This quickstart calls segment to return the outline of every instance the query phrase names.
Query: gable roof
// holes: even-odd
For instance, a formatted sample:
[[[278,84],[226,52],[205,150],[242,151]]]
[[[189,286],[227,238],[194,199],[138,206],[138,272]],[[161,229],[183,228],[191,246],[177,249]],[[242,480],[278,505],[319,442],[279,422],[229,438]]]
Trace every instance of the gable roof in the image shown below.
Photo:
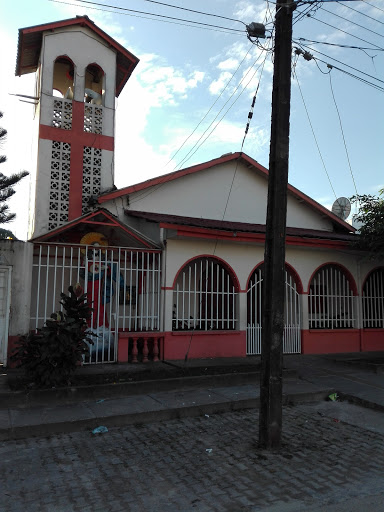
[[[116,79],[116,96],[120,96],[119,95],[134,69],[140,60],[102,30],[94,22],[85,15],[74,18],[19,29],[19,33],[18,48],[15,75],[19,76],[36,71],[41,50],[43,32],[78,25],[87,27],[103,39],[107,43],[116,50],[117,54]]]
[[[160,249],[156,243],[137,231],[133,228],[122,223],[113,215],[108,211],[102,208],[100,208],[95,211],[73,220],[57,228],[37,237],[31,239],[30,242],[48,242],[71,243],[78,243],[84,234],[91,231],[102,231],[109,241],[111,246],[117,246],[132,247],[146,249]]]
[[[224,154],[219,158],[154,178],[130,186],[101,195],[97,200],[100,204],[113,199],[156,186],[160,187],[164,184],[191,174],[198,173],[218,165],[237,160],[241,161],[248,167],[253,169],[257,174],[268,179],[268,170],[255,160],[244,153],[240,152]],[[355,228],[335,215],[329,210],[293,186],[288,183],[288,192],[299,201],[304,203],[319,214],[325,217],[329,218],[336,230],[346,233],[355,232]]]

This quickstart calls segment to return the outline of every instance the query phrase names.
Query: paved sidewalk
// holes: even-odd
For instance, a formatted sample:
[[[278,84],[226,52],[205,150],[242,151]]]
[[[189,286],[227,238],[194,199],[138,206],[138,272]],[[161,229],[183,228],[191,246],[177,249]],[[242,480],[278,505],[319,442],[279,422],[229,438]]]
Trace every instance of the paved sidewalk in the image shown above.
[[[257,449],[258,411],[254,409],[112,428],[104,434],[93,435],[88,431],[0,442],[0,509],[9,512],[300,512],[351,512],[355,510],[382,512],[384,499],[383,478],[384,456],[384,425],[382,412],[368,411],[381,417],[382,434],[334,418],[335,407],[356,407],[346,403],[322,402],[320,411],[317,403],[283,407],[283,444],[281,450],[269,452]],[[355,509],[356,502],[361,508]]]
[[[127,383],[122,385],[92,386],[80,390],[68,391],[62,395],[58,392],[53,394],[54,400],[48,392],[35,393],[32,400],[27,394],[22,401],[19,394],[3,393],[0,405],[0,439],[16,439],[36,435],[91,430],[99,426],[109,427],[206,415],[223,412],[256,408],[259,403],[259,376],[257,372],[242,374],[239,384],[239,374],[233,375],[205,376],[193,378],[187,377]],[[341,398],[373,408],[384,411],[384,376],[374,372],[370,365],[347,363],[358,356],[310,356],[297,355],[284,357],[285,372],[283,390],[285,404],[309,402],[324,400],[330,393],[337,392]],[[203,365],[221,365],[222,361],[206,360]],[[146,365],[132,367],[132,372],[140,372]],[[370,354],[371,361],[379,360],[380,354]],[[189,367],[201,365],[203,361],[192,361]],[[245,361],[234,360],[233,365],[246,364]],[[90,369],[85,371],[96,372],[100,370]],[[230,361],[226,360],[225,364],[230,366]]]

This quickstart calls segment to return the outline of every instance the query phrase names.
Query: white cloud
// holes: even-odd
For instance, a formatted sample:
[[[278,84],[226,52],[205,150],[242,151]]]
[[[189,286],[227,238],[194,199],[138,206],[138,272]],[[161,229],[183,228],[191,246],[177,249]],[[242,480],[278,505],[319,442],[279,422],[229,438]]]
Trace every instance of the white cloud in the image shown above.
[[[232,75],[230,72],[225,71],[225,72],[220,73],[219,77],[215,80],[209,85],[209,91],[212,95],[216,95],[220,94],[228,82]]]
[[[224,61],[220,62],[217,67],[218,69],[223,70],[233,70],[237,68],[239,64],[239,61],[235,59],[231,58],[229,58]]]

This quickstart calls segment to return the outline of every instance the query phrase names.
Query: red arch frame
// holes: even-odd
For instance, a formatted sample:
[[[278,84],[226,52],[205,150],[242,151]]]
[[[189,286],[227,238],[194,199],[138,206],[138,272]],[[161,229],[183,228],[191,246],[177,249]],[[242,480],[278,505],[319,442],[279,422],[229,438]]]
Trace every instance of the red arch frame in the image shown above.
[[[295,283],[297,287],[297,291],[301,296],[303,293],[303,287],[301,279],[295,268],[291,265],[289,263],[285,262],[285,268],[292,274],[295,281]],[[264,260],[263,262],[258,263],[252,270],[248,277],[247,282],[246,291],[248,291],[249,287],[249,283],[253,274],[260,266],[264,264]]]
[[[334,262],[326,262],[326,263],[319,265],[312,274],[309,281],[308,286],[307,292],[309,296],[310,291],[310,287],[313,279],[317,272],[323,267],[331,265],[336,267],[342,270],[346,276],[350,284],[354,296],[358,296],[358,289],[354,278],[350,271],[344,266],[342,264]]]
[[[214,255],[202,254],[189,259],[184,264],[178,271],[175,277],[173,283],[172,288],[174,291],[176,284],[177,280],[180,274],[185,267],[195,260],[203,258],[208,258],[215,259],[221,263],[224,268],[228,271],[232,278],[235,289],[238,294],[240,290],[240,286],[239,281],[236,274],[230,265],[224,260]]]

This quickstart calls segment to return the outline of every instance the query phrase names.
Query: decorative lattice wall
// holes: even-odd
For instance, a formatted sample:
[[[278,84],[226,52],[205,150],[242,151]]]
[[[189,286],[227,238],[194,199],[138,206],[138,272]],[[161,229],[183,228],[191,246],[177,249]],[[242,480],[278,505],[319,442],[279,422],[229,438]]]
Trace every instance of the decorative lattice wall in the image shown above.
[[[103,107],[97,105],[86,103],[84,106],[84,132],[86,132],[98,134],[102,134],[103,114]]]
[[[82,213],[85,214],[90,210],[89,205],[89,199],[93,196],[100,196],[101,175],[102,150],[97,148],[84,147],[83,154],[83,184],[82,207]]]
[[[72,100],[54,98],[53,114],[52,119],[52,127],[59,128],[67,130],[72,130]]]
[[[49,230],[55,229],[68,221],[69,195],[70,165],[71,147],[70,143],[52,141],[51,164],[50,191],[49,214],[49,222],[48,226]]]

